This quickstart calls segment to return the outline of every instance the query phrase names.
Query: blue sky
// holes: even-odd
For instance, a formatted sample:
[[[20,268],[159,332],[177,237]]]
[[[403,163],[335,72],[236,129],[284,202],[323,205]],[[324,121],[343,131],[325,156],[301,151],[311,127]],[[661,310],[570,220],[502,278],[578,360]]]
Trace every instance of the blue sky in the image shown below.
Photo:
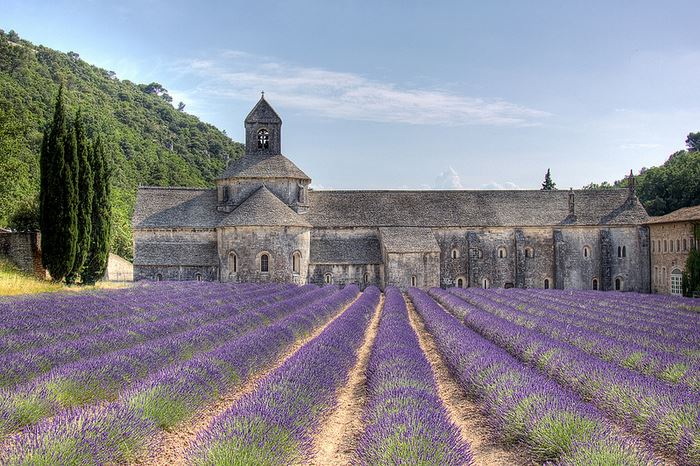
[[[632,169],[661,164],[674,151],[683,148],[687,132],[700,130],[700,3],[696,1],[478,1],[332,1],[200,2],[145,0],[70,2],[0,0],[0,27],[33,42],[64,51],[77,51],[85,61],[116,72],[119,78],[141,83],[158,81],[193,114],[227,131],[236,141],[243,138],[243,120],[262,90],[283,119],[283,153],[310,175],[317,187],[344,189],[361,188],[538,188],[548,167],[560,188],[579,187],[591,181],[614,180]]]

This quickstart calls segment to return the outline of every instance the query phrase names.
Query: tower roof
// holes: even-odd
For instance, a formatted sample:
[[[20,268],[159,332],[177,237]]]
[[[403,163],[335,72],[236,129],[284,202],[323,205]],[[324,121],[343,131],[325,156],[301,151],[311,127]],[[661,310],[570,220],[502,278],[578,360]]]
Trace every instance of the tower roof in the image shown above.
[[[263,95],[245,119],[245,123],[274,123],[281,124],[282,120],[272,107],[265,99]]]
[[[223,227],[230,226],[297,226],[311,228],[311,225],[300,215],[294,211],[264,186],[261,186],[232,212],[222,219],[219,225]]]
[[[309,176],[307,175],[292,162],[284,156],[280,154],[274,155],[266,155],[248,154],[230,163],[226,170],[216,179],[239,178],[288,178],[306,180],[310,180]]]

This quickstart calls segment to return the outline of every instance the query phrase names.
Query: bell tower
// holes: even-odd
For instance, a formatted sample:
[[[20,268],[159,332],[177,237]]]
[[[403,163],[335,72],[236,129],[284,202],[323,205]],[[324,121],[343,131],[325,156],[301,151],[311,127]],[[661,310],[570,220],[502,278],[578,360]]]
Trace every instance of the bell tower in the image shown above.
[[[282,120],[270,105],[265,100],[263,92],[258,102],[245,119],[246,143],[246,155],[277,155],[281,154],[281,130]]]

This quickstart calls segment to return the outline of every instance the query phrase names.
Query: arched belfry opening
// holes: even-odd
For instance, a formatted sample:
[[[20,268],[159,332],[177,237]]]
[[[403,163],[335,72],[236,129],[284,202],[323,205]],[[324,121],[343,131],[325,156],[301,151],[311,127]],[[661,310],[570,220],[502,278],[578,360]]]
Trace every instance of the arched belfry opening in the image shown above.
[[[281,130],[282,120],[269,103],[266,100],[263,94],[258,102],[245,119],[246,137],[246,154],[269,155],[277,155],[281,154]]]

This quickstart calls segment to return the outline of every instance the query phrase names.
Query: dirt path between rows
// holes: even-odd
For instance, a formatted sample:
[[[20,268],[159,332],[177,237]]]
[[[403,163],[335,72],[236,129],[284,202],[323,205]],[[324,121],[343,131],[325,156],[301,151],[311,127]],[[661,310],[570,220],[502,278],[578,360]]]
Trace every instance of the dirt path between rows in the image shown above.
[[[337,405],[334,411],[328,415],[315,437],[314,449],[315,455],[308,464],[316,466],[337,466],[350,464],[360,437],[363,431],[362,416],[367,397],[366,372],[372,348],[378,332],[380,319],[384,301],[383,293],[369,325],[362,345],[358,351],[357,362],[349,374],[348,382],[337,391]]]
[[[185,453],[196,439],[198,434],[208,427],[215,418],[224,412],[243,396],[256,390],[264,379],[270,374],[285,363],[291,356],[321,333],[359,298],[360,293],[356,298],[317,330],[308,336],[296,342],[272,365],[255,375],[241,386],[237,386],[222,396],[217,401],[196,413],[190,421],[170,432],[162,432],[156,436],[152,446],[144,457],[133,463],[137,465],[160,466],[168,466],[185,465]]]
[[[408,310],[410,324],[418,336],[420,346],[427,358],[433,370],[439,395],[448,412],[450,419],[460,430],[463,440],[469,445],[475,464],[482,466],[521,465],[538,464],[529,457],[524,449],[517,445],[504,445],[498,441],[498,436],[488,424],[477,403],[468,398],[466,394],[450,373],[438,350],[433,338],[427,331],[421,318],[415,310],[412,303],[408,297],[404,295]]]

